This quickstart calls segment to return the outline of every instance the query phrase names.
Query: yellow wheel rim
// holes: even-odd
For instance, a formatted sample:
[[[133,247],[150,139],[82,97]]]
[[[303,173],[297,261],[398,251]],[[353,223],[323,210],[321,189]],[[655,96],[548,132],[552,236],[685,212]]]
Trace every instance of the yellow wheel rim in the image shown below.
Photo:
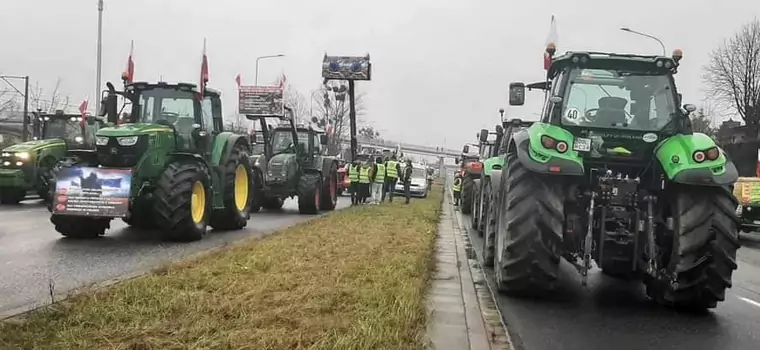
[[[249,186],[249,180],[247,171],[244,166],[241,164],[236,167],[234,182],[234,197],[235,205],[238,211],[243,211],[248,204]]]
[[[206,194],[205,189],[203,185],[200,181],[196,181],[193,185],[192,189],[191,206],[191,213],[192,219],[195,224],[199,224],[203,222],[205,216],[206,206]]]

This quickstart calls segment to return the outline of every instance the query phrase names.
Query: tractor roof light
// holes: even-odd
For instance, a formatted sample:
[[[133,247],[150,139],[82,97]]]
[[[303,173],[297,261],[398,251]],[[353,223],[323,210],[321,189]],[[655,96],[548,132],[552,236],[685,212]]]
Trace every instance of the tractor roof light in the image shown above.
[[[670,58],[660,58],[655,61],[656,66],[659,68],[672,69],[676,67],[677,65],[674,59]]]
[[[571,61],[575,64],[586,64],[589,62],[590,58],[591,57],[587,54],[583,53],[576,53],[571,56]]]
[[[121,76],[122,80],[130,81],[128,80],[130,80],[130,76],[129,72],[125,71],[124,71]]]
[[[672,58],[676,65],[679,64],[680,61],[683,57],[683,51],[680,49],[675,49],[672,54]]]

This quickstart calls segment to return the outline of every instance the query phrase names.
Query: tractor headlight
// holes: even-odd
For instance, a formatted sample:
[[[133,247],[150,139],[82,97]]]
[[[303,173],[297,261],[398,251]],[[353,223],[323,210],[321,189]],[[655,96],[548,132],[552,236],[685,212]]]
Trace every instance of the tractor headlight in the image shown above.
[[[119,137],[117,140],[119,145],[122,146],[132,146],[136,144],[138,140],[138,136],[130,136],[128,137]]]
[[[80,143],[84,142],[83,141],[83,138],[81,136],[77,136],[74,138],[75,142]]]
[[[11,155],[11,153],[5,152],[4,152],[0,155],[3,157],[10,157]]]
[[[109,138],[107,137],[100,136],[96,136],[96,145],[100,146],[104,146],[108,144]]]
[[[16,153],[15,156],[23,160],[28,160],[30,156],[31,155],[27,152],[19,152],[21,153]]]
[[[11,162],[9,161],[4,161],[3,164],[5,166],[10,166]]]

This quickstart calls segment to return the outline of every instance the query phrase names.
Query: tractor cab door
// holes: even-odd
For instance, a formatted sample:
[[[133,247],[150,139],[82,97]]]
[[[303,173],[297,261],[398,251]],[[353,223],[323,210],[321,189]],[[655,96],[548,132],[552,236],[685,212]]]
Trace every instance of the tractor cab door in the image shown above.
[[[193,129],[191,137],[193,138],[194,150],[200,154],[205,158],[209,158],[212,152],[213,146],[213,140],[216,135],[223,131],[223,126],[221,115],[221,102],[219,96],[212,95],[210,96],[205,96],[201,102],[200,107],[200,115],[196,123],[201,127]]]

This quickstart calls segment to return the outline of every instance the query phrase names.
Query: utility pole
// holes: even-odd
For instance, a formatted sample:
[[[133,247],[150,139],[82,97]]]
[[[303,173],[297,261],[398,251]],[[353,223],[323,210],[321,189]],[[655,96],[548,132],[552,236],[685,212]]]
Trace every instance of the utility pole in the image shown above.
[[[22,141],[28,141],[29,118],[28,113],[29,80],[29,76],[24,76],[25,84],[24,96],[23,115],[22,139]]]
[[[630,33],[641,36],[646,37],[655,41],[659,43],[662,49],[662,55],[666,57],[666,49],[664,43],[658,38],[652,35],[641,32],[625,27],[619,29],[622,31],[628,32]]]
[[[96,83],[95,96],[95,113],[98,114],[100,110],[100,94],[101,84],[102,54],[102,20],[104,5],[104,0],[98,0],[98,17],[97,40],[97,52]]]
[[[258,86],[258,73],[259,61],[263,59],[272,58],[283,57],[286,55],[282,54],[277,54],[275,55],[271,55],[261,56],[256,58],[255,67],[255,77],[254,86]]]

